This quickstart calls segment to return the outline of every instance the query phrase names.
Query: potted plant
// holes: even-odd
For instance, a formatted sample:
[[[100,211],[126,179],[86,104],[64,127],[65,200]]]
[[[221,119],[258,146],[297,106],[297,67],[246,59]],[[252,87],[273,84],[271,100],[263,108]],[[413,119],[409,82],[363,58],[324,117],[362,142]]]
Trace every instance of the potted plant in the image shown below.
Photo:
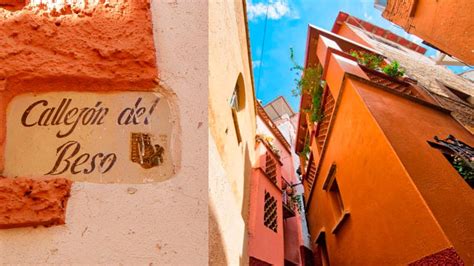
[[[394,78],[398,78],[403,76],[405,72],[405,69],[401,68],[398,61],[394,60],[391,63],[387,64],[382,56],[373,53],[362,51],[351,50],[349,54],[356,59],[358,63],[370,69],[385,73],[387,75]]]

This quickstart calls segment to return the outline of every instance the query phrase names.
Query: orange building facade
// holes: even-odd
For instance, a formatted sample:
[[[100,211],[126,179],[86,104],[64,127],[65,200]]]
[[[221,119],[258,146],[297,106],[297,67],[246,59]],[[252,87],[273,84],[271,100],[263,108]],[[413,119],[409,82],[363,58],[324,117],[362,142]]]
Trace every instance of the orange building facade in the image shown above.
[[[415,35],[421,38],[431,45],[447,54],[451,55],[470,65],[474,65],[474,52],[472,45],[474,42],[474,20],[472,17],[472,1],[468,0],[450,1],[414,0],[399,1],[395,0],[387,0],[383,13],[383,17],[403,28],[407,32]]]
[[[368,41],[344,21],[336,20],[332,33],[310,25],[308,32],[305,68],[319,66],[323,67],[322,82],[321,120],[315,124],[304,111],[312,108],[311,94],[303,94],[300,107],[300,116],[295,151],[300,154],[301,167],[305,189],[305,206],[316,265],[343,264],[366,265],[387,265],[435,263],[468,264],[474,263],[474,215],[471,211],[474,207],[474,197],[472,189],[441,151],[433,139],[437,137],[443,139],[450,135],[463,142],[469,151],[474,143],[473,135],[451,116],[451,112],[441,106],[431,93],[413,79],[406,76],[395,78],[361,64],[351,53],[355,51],[382,56],[387,65],[391,59],[384,56]],[[398,36],[392,40],[386,38],[390,32],[373,37],[422,55],[425,49]],[[305,146],[309,146],[309,155],[303,154]]]

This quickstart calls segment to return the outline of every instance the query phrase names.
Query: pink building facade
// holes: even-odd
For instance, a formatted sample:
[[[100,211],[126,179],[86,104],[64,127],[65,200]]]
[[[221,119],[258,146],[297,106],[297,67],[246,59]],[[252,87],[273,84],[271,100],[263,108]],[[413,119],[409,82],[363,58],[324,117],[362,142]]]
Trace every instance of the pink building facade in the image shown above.
[[[295,135],[294,128],[288,116],[286,121],[290,123],[283,126],[274,122],[275,118],[270,116],[261,105],[257,103],[257,114],[256,163],[253,170],[250,187],[249,255],[251,265],[311,265],[311,253],[306,240],[308,235],[305,221],[301,182],[296,172],[295,161],[291,141]],[[283,128],[282,132],[279,127]]]

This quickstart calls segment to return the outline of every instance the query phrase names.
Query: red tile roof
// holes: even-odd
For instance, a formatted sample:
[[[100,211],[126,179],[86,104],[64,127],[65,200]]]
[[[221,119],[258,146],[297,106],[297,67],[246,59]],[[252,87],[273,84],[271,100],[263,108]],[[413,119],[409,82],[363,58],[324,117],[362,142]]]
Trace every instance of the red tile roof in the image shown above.
[[[350,15],[344,12],[339,12],[335,22],[331,31],[337,33],[344,22],[345,22],[359,28],[372,33],[379,36],[383,38],[399,44],[407,48],[419,53],[424,54],[427,49],[421,46],[390,31],[377,26],[371,23]]]

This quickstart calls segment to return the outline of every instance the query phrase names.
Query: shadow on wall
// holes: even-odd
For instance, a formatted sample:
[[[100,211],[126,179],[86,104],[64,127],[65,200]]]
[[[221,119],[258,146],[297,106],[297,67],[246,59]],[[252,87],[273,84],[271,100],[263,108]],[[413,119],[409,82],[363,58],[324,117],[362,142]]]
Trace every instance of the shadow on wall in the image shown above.
[[[239,258],[239,265],[248,265],[249,261],[248,254],[248,230],[250,187],[250,180],[252,168],[252,162],[250,159],[250,154],[248,144],[245,144],[244,155],[244,167],[242,168],[242,172],[240,176],[244,176],[243,193],[243,200],[241,208],[241,217],[245,224],[245,228],[243,232],[243,238],[241,254]],[[226,255],[226,245],[223,239],[221,229],[218,223],[215,207],[209,204],[209,265],[219,266],[224,265],[229,261]],[[230,258],[230,261],[234,261],[234,258]]]
[[[227,262],[226,254],[224,248],[224,244],[219,226],[217,222],[216,216],[214,207],[209,204],[209,244],[209,265],[214,266],[224,265],[223,263]]]
[[[241,213],[242,218],[245,223],[245,229],[243,239],[242,253],[241,251],[242,256],[240,259],[240,265],[248,265],[249,261],[248,260],[248,226],[250,199],[250,182],[252,167],[252,163],[250,159],[248,144],[246,142],[245,146],[243,174],[244,178],[244,189]]]

